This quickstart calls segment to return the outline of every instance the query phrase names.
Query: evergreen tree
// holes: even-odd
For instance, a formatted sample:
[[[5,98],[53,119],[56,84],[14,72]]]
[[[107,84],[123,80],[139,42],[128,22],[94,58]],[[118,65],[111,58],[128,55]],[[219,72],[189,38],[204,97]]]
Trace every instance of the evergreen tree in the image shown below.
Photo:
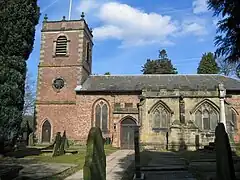
[[[209,52],[204,54],[203,54],[202,58],[199,64],[199,66],[197,70],[197,73],[200,74],[218,74],[220,70],[217,63],[213,53]]]
[[[155,60],[153,60],[147,59],[147,61],[142,68],[143,75],[144,74],[176,74],[178,73],[176,69],[177,68],[174,68],[172,64],[170,59],[168,58],[166,50],[162,50],[160,51],[159,52],[159,58]]]
[[[0,74],[0,137],[5,140],[9,141],[13,146],[20,130],[22,120],[22,116],[24,104],[24,92],[26,73],[26,62],[33,48],[34,39],[35,31],[35,27],[38,23],[40,14],[39,8],[37,4],[37,0],[5,0],[0,3]]]
[[[111,75],[111,73],[110,72],[106,72],[106,73],[103,74],[105,75]]]
[[[226,58],[229,62],[233,62],[240,61],[240,8],[240,1],[238,0],[208,0],[208,4],[209,8],[210,9],[214,11],[213,15],[218,17],[221,19],[220,20],[217,25],[217,34],[218,34],[215,39],[215,45],[219,47],[216,51],[216,55],[219,56],[225,56]]]

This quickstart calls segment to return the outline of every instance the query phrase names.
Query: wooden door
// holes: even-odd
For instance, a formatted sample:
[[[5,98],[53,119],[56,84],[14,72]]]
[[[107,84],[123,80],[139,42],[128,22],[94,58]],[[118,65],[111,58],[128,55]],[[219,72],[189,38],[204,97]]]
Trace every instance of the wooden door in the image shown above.
[[[51,138],[51,125],[48,120],[44,122],[42,129],[42,142],[45,143],[49,143]]]
[[[121,128],[121,148],[124,149],[134,149],[134,129],[136,126],[136,122],[131,119],[126,119],[122,121]]]

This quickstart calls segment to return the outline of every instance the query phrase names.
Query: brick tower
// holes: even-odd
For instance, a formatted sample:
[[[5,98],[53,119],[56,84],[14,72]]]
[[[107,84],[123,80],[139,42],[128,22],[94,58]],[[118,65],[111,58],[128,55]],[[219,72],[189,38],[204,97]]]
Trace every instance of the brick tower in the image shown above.
[[[49,21],[46,15],[44,18],[41,37],[41,43],[40,60],[38,68],[38,83],[37,88],[36,111],[36,136],[39,143],[51,142],[55,136],[56,132],[62,132],[66,129],[67,136],[71,137],[77,129],[75,129],[77,120],[76,119],[76,94],[75,89],[77,85],[81,85],[91,73],[92,65],[92,49],[93,45],[92,38],[92,32],[84,19],[84,14],[82,13],[80,20],[66,20],[64,16],[61,21]]]

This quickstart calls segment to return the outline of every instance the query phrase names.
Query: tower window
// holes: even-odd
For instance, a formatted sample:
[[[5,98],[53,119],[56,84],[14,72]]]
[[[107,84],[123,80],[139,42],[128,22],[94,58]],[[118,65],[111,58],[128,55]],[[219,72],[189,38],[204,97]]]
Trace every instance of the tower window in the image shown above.
[[[65,83],[64,84],[64,80],[61,78],[56,78],[53,82],[53,87],[57,90],[59,90],[63,88]]]
[[[67,40],[66,36],[60,36],[57,38],[56,45],[56,50],[55,52],[56,56],[65,56],[67,53],[67,44],[68,40]]]
[[[87,45],[86,50],[86,59],[88,63],[90,60],[90,42],[86,42],[88,43],[85,45]]]

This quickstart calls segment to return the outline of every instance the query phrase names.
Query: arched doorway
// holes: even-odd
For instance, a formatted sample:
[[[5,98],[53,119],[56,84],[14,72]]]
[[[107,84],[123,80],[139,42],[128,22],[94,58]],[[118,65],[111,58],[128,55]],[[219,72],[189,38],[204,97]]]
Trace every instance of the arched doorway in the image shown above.
[[[129,117],[122,120],[121,125],[121,148],[124,149],[133,149],[134,147],[134,129],[136,126],[136,122],[130,117]]]
[[[42,143],[49,143],[51,138],[51,125],[49,121],[47,120],[43,123],[42,130]]]

